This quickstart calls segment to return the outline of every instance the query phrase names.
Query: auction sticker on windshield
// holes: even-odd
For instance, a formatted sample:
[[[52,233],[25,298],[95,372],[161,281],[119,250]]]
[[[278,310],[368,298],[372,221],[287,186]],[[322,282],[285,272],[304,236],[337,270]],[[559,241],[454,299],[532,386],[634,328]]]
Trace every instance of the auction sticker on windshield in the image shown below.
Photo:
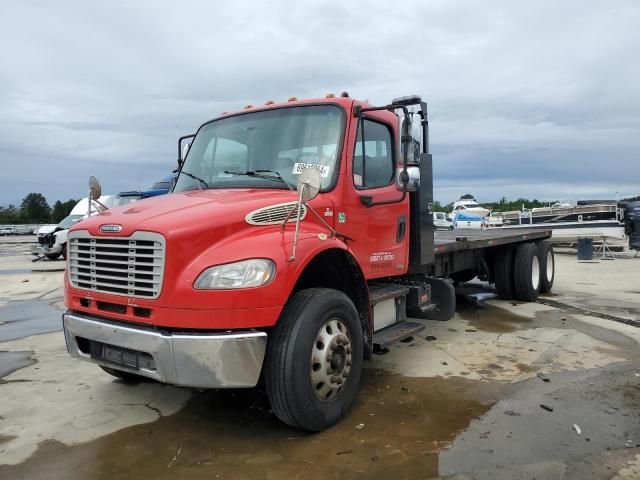
[[[292,172],[295,176],[301,174],[304,169],[308,168],[312,168],[316,169],[320,173],[321,177],[325,178],[329,176],[330,167],[325,165],[314,164],[306,163],[295,163]]]

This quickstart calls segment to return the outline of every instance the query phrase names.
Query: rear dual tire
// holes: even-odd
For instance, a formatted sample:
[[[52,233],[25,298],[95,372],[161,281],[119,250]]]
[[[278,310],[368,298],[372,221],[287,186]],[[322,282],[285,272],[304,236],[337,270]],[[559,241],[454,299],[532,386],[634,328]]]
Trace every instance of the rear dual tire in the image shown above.
[[[536,243],[524,243],[514,247],[507,247],[495,258],[494,267],[494,278],[496,290],[499,298],[507,300],[515,299],[528,302],[535,301],[540,293],[546,293],[551,291],[555,274],[555,259],[552,245],[548,240]]]
[[[547,240],[537,243],[537,245],[540,261],[541,278],[540,289],[540,293],[549,293],[552,289],[555,277],[555,257],[552,243]]]
[[[519,244],[517,248],[514,261],[514,285],[515,295],[518,300],[529,302],[535,301],[540,291],[541,277],[540,260],[536,244],[532,243]]]

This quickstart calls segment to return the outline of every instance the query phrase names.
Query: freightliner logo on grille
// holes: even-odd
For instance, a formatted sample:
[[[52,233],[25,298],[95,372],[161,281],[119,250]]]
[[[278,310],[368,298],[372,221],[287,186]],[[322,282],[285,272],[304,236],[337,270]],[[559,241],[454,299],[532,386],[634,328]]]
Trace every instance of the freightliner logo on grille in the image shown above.
[[[103,233],[117,233],[121,231],[122,230],[122,226],[121,225],[113,224],[106,224],[100,226],[100,231]]]

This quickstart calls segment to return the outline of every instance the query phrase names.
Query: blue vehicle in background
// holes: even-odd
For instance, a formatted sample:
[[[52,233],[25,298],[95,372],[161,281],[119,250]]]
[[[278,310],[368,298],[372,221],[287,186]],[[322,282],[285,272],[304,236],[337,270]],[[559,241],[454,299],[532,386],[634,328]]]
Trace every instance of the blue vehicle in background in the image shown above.
[[[122,203],[129,203],[138,200],[157,196],[167,194],[171,189],[173,181],[178,177],[178,173],[173,173],[165,177],[153,184],[150,189],[143,191],[133,191],[119,192],[118,197]]]
[[[171,175],[165,177],[156,183],[148,190],[141,192],[141,198],[147,198],[165,194],[169,192],[172,186],[173,180],[177,178],[178,174],[173,172]]]

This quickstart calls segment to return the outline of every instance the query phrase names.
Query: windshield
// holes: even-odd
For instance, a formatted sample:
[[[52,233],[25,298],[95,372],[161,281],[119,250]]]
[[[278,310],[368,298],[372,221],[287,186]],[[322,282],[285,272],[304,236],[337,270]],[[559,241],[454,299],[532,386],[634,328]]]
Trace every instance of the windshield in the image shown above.
[[[59,222],[58,227],[59,227],[67,229],[71,227],[74,223],[76,223],[82,219],[84,215],[69,215]]]
[[[323,189],[330,187],[336,166],[337,150],[340,138],[342,113],[339,107],[330,105],[283,108],[239,115],[218,120],[205,125],[198,132],[186,158],[174,190],[176,192],[205,188],[295,188],[298,175],[307,167],[317,168],[321,176]]]

